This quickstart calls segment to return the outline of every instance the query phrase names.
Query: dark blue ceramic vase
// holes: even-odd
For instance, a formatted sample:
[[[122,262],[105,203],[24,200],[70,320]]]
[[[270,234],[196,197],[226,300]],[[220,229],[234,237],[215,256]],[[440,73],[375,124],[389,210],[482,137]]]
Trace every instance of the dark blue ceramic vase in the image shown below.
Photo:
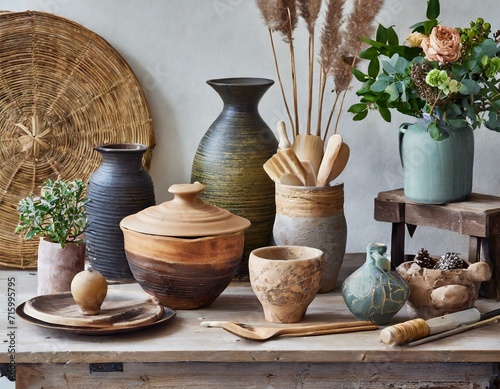
[[[125,217],[138,212],[147,207],[155,205],[154,189],[151,177],[144,169],[142,159],[148,147],[141,144],[108,144],[95,147],[102,157],[102,164],[90,177],[87,194],[90,201],[86,206],[86,211],[90,224],[85,233],[85,239],[90,266],[100,272],[109,280],[125,282],[134,280],[125,255],[123,234],[119,226],[120,221]]]

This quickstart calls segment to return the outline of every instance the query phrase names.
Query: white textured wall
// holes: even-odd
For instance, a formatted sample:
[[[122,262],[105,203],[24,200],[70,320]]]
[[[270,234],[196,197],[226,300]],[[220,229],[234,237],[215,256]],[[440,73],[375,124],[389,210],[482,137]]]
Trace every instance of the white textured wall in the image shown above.
[[[267,33],[253,0],[0,0],[0,9],[13,11],[36,10],[50,12],[74,20],[102,36],[123,55],[135,72],[145,91],[151,110],[157,143],[151,170],[158,202],[170,199],[167,189],[172,183],[189,182],[192,160],[199,140],[220,111],[221,103],[215,92],[205,83],[206,79],[237,76],[256,76],[276,79]],[[374,241],[390,243],[390,225],[373,221],[373,200],[378,192],[402,186],[402,169],[399,162],[397,143],[397,127],[404,118],[395,114],[393,124],[387,124],[374,112],[362,123],[354,123],[346,112],[342,117],[341,133],[351,148],[351,158],[347,168],[340,178],[345,184],[346,198],[345,207],[349,230],[348,239],[348,252],[364,251],[367,243]],[[500,135],[485,129],[476,130],[476,146],[474,191],[500,195],[499,153]],[[482,16],[500,29],[500,14],[498,10],[498,0],[441,0],[441,21],[447,25],[467,25],[469,20]],[[396,25],[400,37],[405,37],[411,24],[425,19],[426,0],[387,0],[378,21],[386,25]],[[467,237],[420,227],[407,246],[407,252],[414,252],[423,245],[436,254],[451,250],[466,252]],[[284,117],[281,97],[276,84],[263,98],[260,108],[262,116],[273,129],[277,120]],[[301,28],[296,38],[299,74],[305,76],[306,36]],[[279,43],[280,58],[286,58],[286,48]],[[301,110],[305,113],[305,93],[301,92]],[[348,98],[347,107],[356,100],[352,92]]]

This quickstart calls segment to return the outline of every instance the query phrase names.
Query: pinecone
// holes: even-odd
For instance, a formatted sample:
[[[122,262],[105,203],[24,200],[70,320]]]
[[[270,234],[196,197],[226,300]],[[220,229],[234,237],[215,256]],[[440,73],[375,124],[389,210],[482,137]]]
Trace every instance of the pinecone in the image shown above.
[[[433,261],[429,254],[428,250],[421,248],[417,253],[414,259],[414,262],[423,268],[433,268]]]
[[[448,252],[439,259],[433,269],[442,270],[463,269],[467,267],[467,265],[456,253],[452,252]]]

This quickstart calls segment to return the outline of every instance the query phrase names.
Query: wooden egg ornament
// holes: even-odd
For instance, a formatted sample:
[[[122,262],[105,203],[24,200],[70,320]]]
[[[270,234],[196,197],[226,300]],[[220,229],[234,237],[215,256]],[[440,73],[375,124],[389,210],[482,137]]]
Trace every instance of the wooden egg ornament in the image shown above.
[[[106,279],[101,273],[91,268],[89,268],[76,274],[71,283],[71,292],[74,299],[80,310],[83,315],[95,315],[99,314],[101,306],[107,294],[108,286]]]

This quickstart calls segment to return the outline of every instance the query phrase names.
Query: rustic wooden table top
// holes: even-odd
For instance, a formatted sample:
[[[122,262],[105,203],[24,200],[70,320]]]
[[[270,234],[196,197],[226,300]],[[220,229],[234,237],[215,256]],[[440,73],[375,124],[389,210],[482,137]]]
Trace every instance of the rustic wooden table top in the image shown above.
[[[242,339],[220,328],[208,328],[200,326],[201,321],[223,320],[243,322],[255,325],[265,325],[261,306],[247,283],[232,284],[211,306],[205,309],[186,311],[179,310],[174,318],[155,327],[134,332],[109,336],[92,336],[72,334],[38,327],[16,318],[16,364],[47,363],[161,362],[185,361],[202,362],[301,362],[309,363],[346,362],[495,362],[500,361],[500,324],[494,324],[413,348],[405,346],[386,346],[379,341],[379,330],[364,332],[304,337],[282,337],[263,342],[259,342]],[[318,295],[309,308],[303,324],[349,321],[354,319],[339,293],[340,281],[363,261],[363,255],[347,255],[338,285],[334,292]],[[5,280],[9,277],[15,277],[17,305],[36,295],[36,273],[31,271],[0,270],[0,284],[6,293]],[[8,363],[8,356],[5,352],[7,333],[5,319],[0,320],[3,344],[0,348],[0,363]],[[475,306],[482,312],[498,308],[500,303],[493,300],[479,300]],[[145,292],[136,284],[111,285],[112,288],[140,294]],[[393,318],[391,324],[407,320],[405,308]],[[6,319],[5,307],[0,312]]]

